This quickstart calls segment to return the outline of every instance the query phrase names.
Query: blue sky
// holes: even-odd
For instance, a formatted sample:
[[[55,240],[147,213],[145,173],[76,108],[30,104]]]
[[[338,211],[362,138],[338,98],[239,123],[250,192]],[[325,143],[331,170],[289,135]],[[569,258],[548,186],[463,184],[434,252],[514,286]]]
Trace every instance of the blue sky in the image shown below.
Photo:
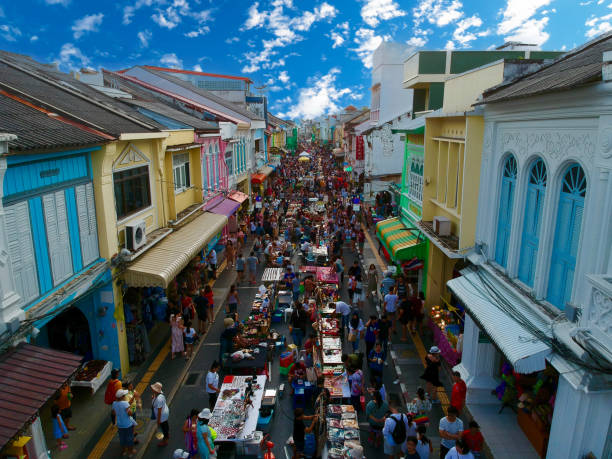
[[[249,76],[268,95],[272,112],[288,118],[310,118],[335,111],[349,104],[364,106],[369,104],[372,52],[383,40],[400,42],[417,49],[486,49],[510,40],[520,40],[541,45],[542,49],[570,49],[612,28],[612,0],[515,0],[491,1],[477,0],[261,0],[257,2],[241,0],[151,0],[98,1],[80,0],[0,0],[0,48],[29,55],[43,62],[57,61],[65,72],[85,66],[115,70],[139,64],[148,64],[218,73]]]

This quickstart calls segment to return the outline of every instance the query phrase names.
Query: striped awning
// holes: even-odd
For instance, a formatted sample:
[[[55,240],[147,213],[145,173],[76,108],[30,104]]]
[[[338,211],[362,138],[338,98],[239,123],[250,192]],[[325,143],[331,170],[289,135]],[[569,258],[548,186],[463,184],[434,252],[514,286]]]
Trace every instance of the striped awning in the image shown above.
[[[408,229],[397,217],[380,221],[376,226],[376,233],[380,241],[382,242],[393,261],[399,261],[408,260],[417,257],[424,260],[426,247],[426,239],[422,236],[418,230]]]
[[[138,258],[125,270],[124,277],[127,286],[142,287],[158,286],[164,288],[178,275],[214,236],[222,230],[229,220],[226,216],[208,212],[204,213],[165,238]]]
[[[507,359],[517,373],[528,374],[546,369],[546,358],[551,354],[552,350],[550,346],[539,339],[518,322],[515,317],[521,316],[532,326],[538,329],[545,335],[549,336],[551,325],[532,308],[527,305],[511,291],[506,288],[483,269],[470,269],[461,270],[462,276],[448,281],[446,285],[459,299],[476,324],[488,335]],[[497,293],[512,305],[512,309],[499,303],[492,292]]]

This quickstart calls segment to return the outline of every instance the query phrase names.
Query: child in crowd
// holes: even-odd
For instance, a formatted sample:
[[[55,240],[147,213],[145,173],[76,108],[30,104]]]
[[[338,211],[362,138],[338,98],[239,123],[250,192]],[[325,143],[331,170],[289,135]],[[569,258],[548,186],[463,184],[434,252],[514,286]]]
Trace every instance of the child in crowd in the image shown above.
[[[69,446],[62,440],[69,437],[67,429],[65,425],[58,406],[54,404],[51,408],[51,412],[53,429],[54,437],[57,442],[57,447],[61,450],[65,449]]]

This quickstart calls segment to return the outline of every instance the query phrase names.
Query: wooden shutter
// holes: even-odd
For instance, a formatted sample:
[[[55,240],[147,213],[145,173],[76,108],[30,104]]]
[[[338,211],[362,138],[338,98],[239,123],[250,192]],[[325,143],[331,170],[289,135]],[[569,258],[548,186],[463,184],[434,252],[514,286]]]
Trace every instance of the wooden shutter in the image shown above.
[[[507,254],[511,228],[513,204],[514,186],[514,181],[511,180],[504,177],[502,180],[502,187],[500,195],[499,215],[498,219],[497,236],[496,241],[495,260],[498,264],[505,267],[507,262]]]
[[[536,185],[530,184],[527,190],[526,206],[520,257],[518,276],[521,281],[530,286],[533,286],[536,262],[539,245],[539,241],[540,221],[544,198],[544,191],[539,189]]]
[[[93,186],[90,182],[86,184],[75,187],[77,210],[80,234],[80,238],[83,266],[87,266],[99,258],[99,253],[97,227]]]
[[[73,273],[73,269],[65,199],[65,195],[63,191],[59,191],[42,196],[43,207],[49,253],[51,264],[53,282],[55,286],[68,279]]]
[[[20,306],[27,304],[36,299],[39,295],[39,288],[35,255],[33,245],[33,241],[30,223],[28,201],[24,201],[4,208],[5,214],[5,228],[12,275],[14,282],[16,292],[21,296]]]

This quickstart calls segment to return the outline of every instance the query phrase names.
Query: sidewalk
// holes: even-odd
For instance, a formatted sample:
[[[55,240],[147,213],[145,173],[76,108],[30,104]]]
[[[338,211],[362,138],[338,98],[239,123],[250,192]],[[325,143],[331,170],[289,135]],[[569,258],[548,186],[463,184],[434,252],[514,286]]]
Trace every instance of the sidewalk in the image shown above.
[[[127,375],[127,379],[134,381],[136,390],[142,395],[143,404],[142,415],[146,423],[143,433],[137,437],[140,443],[136,457],[143,457],[144,447],[155,433],[155,423],[147,422],[151,408],[149,384],[159,381],[162,383],[169,403],[174,394],[185,378],[194,358],[187,362],[180,356],[172,360],[167,358],[170,352],[170,334],[168,330],[168,337],[163,341],[163,345],[156,352],[152,352],[146,363],[140,366],[138,373]],[[122,456],[116,427],[110,425],[107,421],[108,417],[105,413],[96,433],[90,437],[90,441],[82,449],[80,455],[70,456],[70,459],[87,457],[88,459],[115,458]],[[225,301],[230,288],[236,277],[235,269],[226,269],[226,265],[223,261],[219,268],[217,278],[212,285],[216,309],[216,317]],[[194,348],[194,357],[205,340],[212,327],[202,336]],[[103,396],[104,388],[99,389]],[[103,408],[108,408],[105,404]]]

